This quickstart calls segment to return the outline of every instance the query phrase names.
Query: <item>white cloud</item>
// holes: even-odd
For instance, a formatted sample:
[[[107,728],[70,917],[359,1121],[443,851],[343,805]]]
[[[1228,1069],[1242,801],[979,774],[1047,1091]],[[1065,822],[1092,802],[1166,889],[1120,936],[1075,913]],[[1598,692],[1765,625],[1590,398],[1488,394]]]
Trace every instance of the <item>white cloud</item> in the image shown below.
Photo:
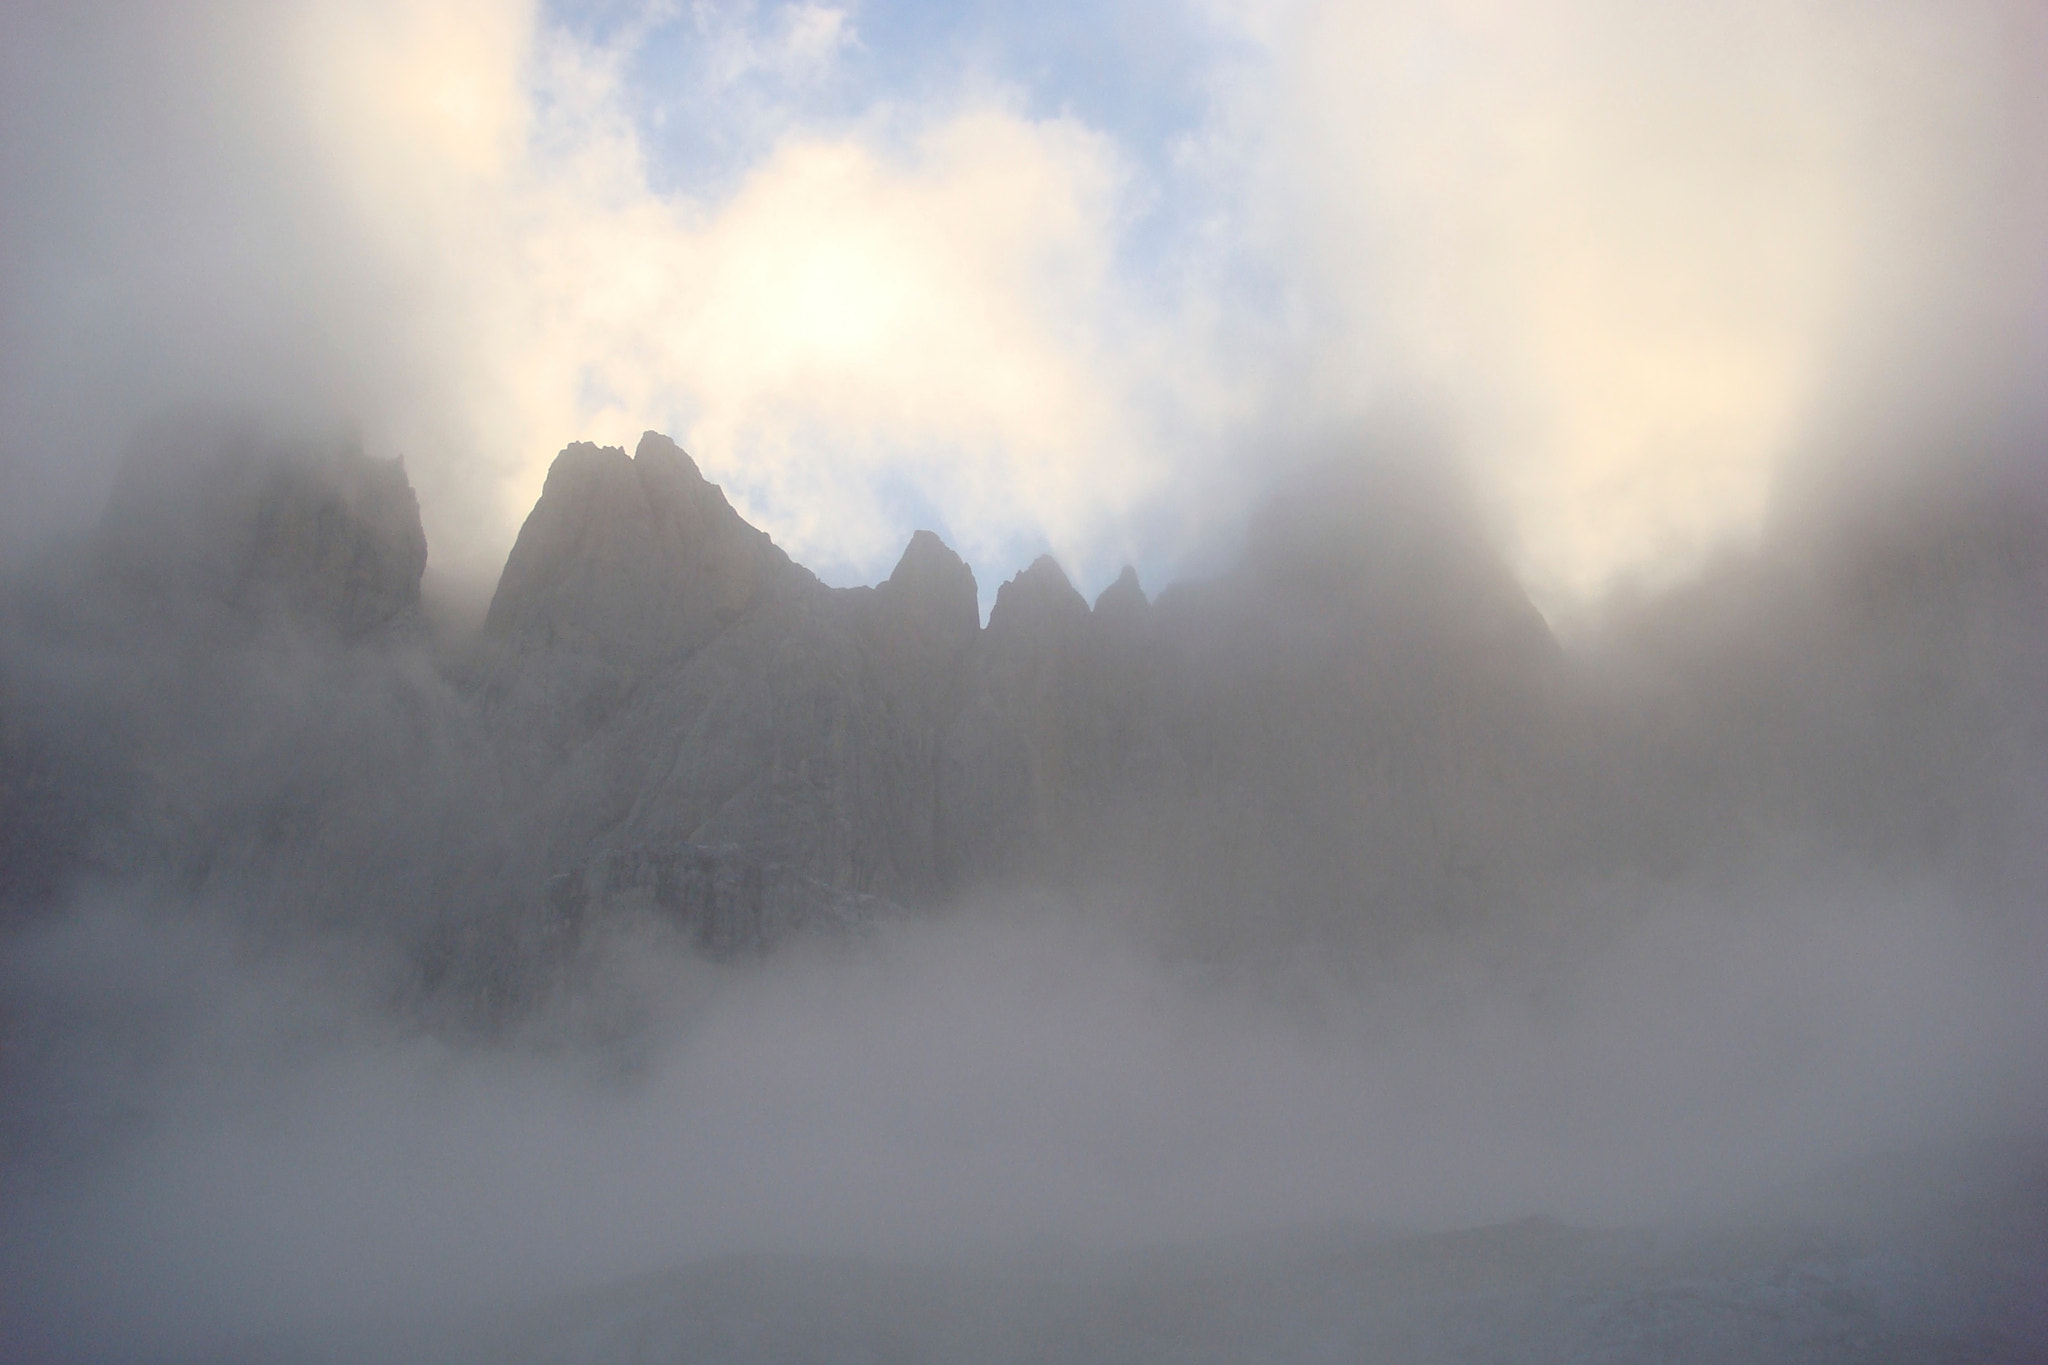
[[[46,155],[27,132],[0,134],[21,248],[4,272],[10,304],[4,433],[10,487],[66,486],[74,516],[89,507],[130,427],[186,400],[252,405],[288,427],[357,421],[372,449],[406,454],[439,568],[494,573],[555,452],[575,438],[630,443],[647,426],[674,433],[793,554],[839,580],[884,574],[913,526],[937,521],[994,581],[1046,545],[1084,563],[1117,541],[1119,521],[1164,479],[1161,393],[1205,395],[1196,339],[1132,298],[1116,268],[1131,169],[1110,141],[1071,118],[1027,116],[1001,88],[970,89],[939,107],[875,103],[851,120],[766,119],[740,100],[745,162],[709,187],[668,188],[645,153],[632,89],[633,34],[588,42],[546,22],[532,0],[319,0],[288,10],[230,2],[183,20],[119,0],[91,15],[35,11],[45,49],[64,39],[63,75],[9,96],[8,109],[68,128],[69,155]],[[697,13],[736,79],[823,82],[856,38],[843,9],[798,5]],[[28,215],[53,194],[69,214]],[[111,215],[77,191],[98,186]]]
[[[1213,509],[1223,431],[1265,471],[1281,431],[1332,430],[1390,397],[1438,399],[1463,426],[1531,582],[1552,602],[1629,573],[1665,575],[1757,521],[1778,464],[1844,392],[1843,366],[1968,295],[1973,309],[2048,312],[2039,248],[2041,101],[2016,93],[2048,36],[1996,0],[1848,8],[1751,0],[1706,8],[1585,0],[1212,5],[1231,36],[1203,48],[1211,117],[1152,163],[1073,115],[1030,115],[1022,96],[972,76],[941,98],[853,88],[854,11],[824,4],[657,6],[597,41],[553,27],[531,0],[317,0],[292,8],[223,0],[195,15],[126,0],[26,8],[0,100],[1,441],[10,530],[62,491],[82,509],[130,422],[186,397],[252,403],[302,423],[358,418],[372,447],[408,455],[439,567],[494,571],[554,452],[572,438],[630,442],[644,426],[674,433],[792,553],[838,580],[881,574],[912,525],[938,522],[992,581],[1049,545],[1086,581],[1107,578],[1120,552]],[[711,178],[650,159],[643,42],[690,33],[692,79],[721,91],[676,108],[733,125],[706,135]]]
[[[716,90],[726,90],[757,72],[793,82],[819,79],[826,75],[842,50],[854,41],[854,27],[845,8],[812,3],[794,3],[777,6],[767,27],[753,22],[756,17],[752,4],[733,7],[699,2],[690,8],[695,30],[712,46],[708,67]]]
[[[1807,434],[1853,321],[1944,250],[1941,199],[1977,196],[1952,174],[1957,151],[2011,136],[1991,121],[1997,5],[1846,7],[1817,4],[1640,5],[1629,0],[1477,1],[1246,6],[1238,19],[1263,58],[1230,94],[1221,140],[1236,146],[1256,250],[1277,263],[1298,301],[1306,401],[1337,414],[1415,389],[1453,407],[1514,532],[1525,577],[1551,602],[1577,598],[1620,575],[1670,576],[1725,538],[1755,529],[1782,461]]]
[[[999,573],[1018,542],[1045,541],[1085,558],[1113,521],[1156,487],[1165,468],[1136,396],[1178,343],[1127,299],[1113,269],[1125,169],[1112,145],[1071,119],[1027,119],[994,97],[946,112],[883,113],[852,129],[787,136],[716,203],[655,192],[617,86],[614,58],[540,29],[518,8],[456,1],[440,6],[322,12],[308,32],[324,153],[362,219],[416,290],[413,353],[445,357],[452,392],[399,416],[387,437],[413,451],[437,547],[470,530],[478,547],[503,544],[506,521],[525,509],[553,452],[573,437],[629,444],[645,426],[673,432],[795,556],[843,577],[884,572],[908,530],[898,496],[939,519]],[[790,50],[819,51],[846,40],[840,14],[811,7],[789,19]]]

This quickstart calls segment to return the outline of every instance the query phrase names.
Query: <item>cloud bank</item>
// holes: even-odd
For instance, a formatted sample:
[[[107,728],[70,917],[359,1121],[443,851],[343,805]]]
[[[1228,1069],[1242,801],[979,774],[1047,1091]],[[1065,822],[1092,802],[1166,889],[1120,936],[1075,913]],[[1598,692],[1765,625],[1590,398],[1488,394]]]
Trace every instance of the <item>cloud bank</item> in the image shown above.
[[[1173,969],[1108,925],[1014,904],[936,924],[896,925],[854,950],[736,970],[689,961],[656,936],[615,941],[607,987],[490,1049],[403,1032],[356,1004],[361,981],[334,957],[257,959],[201,922],[171,927],[108,902],[19,945],[8,961],[10,994],[42,1025],[17,1076],[32,1100],[46,1068],[67,1099],[53,1147],[17,1164],[4,1257],[10,1286],[34,1303],[14,1327],[103,1359],[496,1306],[714,1254],[753,1252],[931,1258],[1050,1247],[1104,1249],[1346,1218],[1411,1229],[1469,1226],[1538,1212],[1594,1224],[1727,1217],[1827,1159],[2042,1120],[2032,1044],[2044,1022],[2030,969],[1957,932],[1952,909],[1919,891],[1846,880],[1758,877],[1724,897],[1684,887],[1594,954],[1567,964],[1397,973],[1371,994],[1229,992]],[[635,1024],[593,1050],[611,1014]]]
[[[1047,87],[1041,36],[830,5],[579,10],[500,0],[162,8],[113,1],[14,9],[5,89],[6,377],[0,415],[11,541],[88,512],[137,424],[194,401],[253,408],[409,458],[441,572],[488,577],[561,444],[672,431],[792,553],[839,583],[878,578],[915,525],[936,526],[995,578],[1048,547],[1091,585],[1132,557],[1159,582],[1301,433],[1341,433],[1389,402],[1435,408],[1459,434],[1529,582],[1547,605],[1580,600],[1621,578],[1667,579],[1760,524],[1786,462],[1959,352],[1992,366],[2038,347],[2043,315],[2041,105],[2026,76],[2048,39],[2023,4],[1722,5],[1710,13],[1611,2],[1208,6],[1122,16],[1158,27],[1192,99],[1175,119],[1117,118],[1112,76]],[[958,73],[910,80],[873,50],[890,42]]]

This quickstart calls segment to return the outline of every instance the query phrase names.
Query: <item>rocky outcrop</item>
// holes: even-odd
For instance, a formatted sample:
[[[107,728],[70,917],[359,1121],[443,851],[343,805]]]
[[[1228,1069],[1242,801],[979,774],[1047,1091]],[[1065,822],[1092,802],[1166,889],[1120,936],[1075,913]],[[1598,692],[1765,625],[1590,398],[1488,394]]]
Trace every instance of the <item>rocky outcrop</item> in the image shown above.
[[[565,448],[551,468],[540,500],[520,531],[487,614],[485,633],[491,639],[521,650],[542,649],[588,655],[629,667],[678,664],[775,593],[811,577],[736,513],[717,486],[706,482],[692,459],[669,439],[648,431],[630,459],[621,448],[578,443]]]
[[[857,936],[902,913],[901,908],[880,898],[837,888],[741,847],[678,844],[655,848],[607,850],[573,871],[557,875],[549,884],[550,910],[578,925],[595,911],[617,912],[636,909],[662,920],[710,957],[725,958],[764,954],[798,936]]]
[[[1409,920],[1442,908],[1466,863],[1464,813],[1487,806],[1485,755],[1516,743],[1554,649],[1540,620],[1484,543],[1416,532],[1412,513],[1395,518],[1407,539],[1360,547],[1341,519],[1359,508],[1325,492],[1262,522],[1240,572],[1151,602],[1128,571],[1090,607],[1050,557],[1004,582],[982,630],[973,573],[932,533],[917,532],[890,577],[872,589],[830,590],[780,556],[665,440],[649,433],[635,457],[582,445],[564,450],[509,562],[487,630],[498,653],[484,691],[546,875],[575,886],[579,914],[656,895],[675,878],[590,869],[662,868],[682,850],[720,848],[726,865],[779,870],[770,878],[915,906],[1003,884],[1136,885],[1227,922],[1250,904],[1328,923]],[[721,924],[735,911],[670,910]]]
[[[401,462],[370,459],[351,445],[294,446],[247,427],[195,420],[149,433],[126,464],[96,532],[74,551],[41,566],[0,600],[0,807],[23,840],[0,839],[0,900],[29,915],[52,909],[83,878],[234,907],[271,926],[339,925],[403,940],[432,920],[506,915],[519,899],[493,877],[502,860],[495,765],[467,702],[439,673],[417,603],[426,551],[416,502]]]
[[[1150,602],[1143,590],[1134,567],[1126,566],[1118,578],[1097,597],[1093,610],[1096,619],[1112,629],[1129,630],[1137,628],[1149,617]]]
[[[999,588],[986,632],[973,660],[967,703],[946,734],[942,770],[942,830],[948,880],[960,885],[1072,874],[1076,840],[1083,835],[1093,795],[1090,768],[1104,756],[1089,747],[1096,716],[1103,703],[1086,602],[1053,559],[1044,556]]]
[[[1678,876],[1793,829],[1806,842],[1920,868],[1967,868],[1972,897],[2023,906],[2041,880],[2048,732],[2038,700],[2048,676],[2048,511],[2019,495],[1927,509],[1701,582],[1610,628],[1598,680],[1565,657],[1455,491],[1379,476],[1326,479],[1257,513],[1232,570],[1149,597],[1128,570],[1090,605],[1049,557],[1002,584],[984,629],[973,571],[929,531],[912,536],[892,574],[872,588],[828,589],[743,520],[681,450],[650,432],[635,452],[575,445],[560,455],[505,567],[478,657],[449,678],[406,619],[425,555],[404,470],[343,450],[316,455],[219,440],[137,463],[111,501],[86,589],[9,637],[0,684],[0,909],[53,899],[81,865],[118,877],[147,866],[181,887],[282,915],[431,925],[431,979],[456,979],[450,963],[546,959],[595,916],[655,913],[720,955],[996,888],[1048,888],[1154,906],[1182,940],[1215,957],[1288,950],[1302,939],[1379,951],[1426,930],[1585,902],[1587,885]],[[480,976],[495,999],[516,995],[494,966]]]
[[[354,637],[385,624],[416,606],[428,552],[417,501],[400,459],[372,460],[354,446],[284,447],[246,432],[195,431],[171,430],[137,446],[114,485],[100,531],[104,554],[114,571],[160,592],[196,591],[233,608],[259,614],[281,611]]]
[[[1358,540],[1341,499],[1325,493],[1266,518],[1237,572],[1151,600],[1129,571],[1089,605],[1053,559],[1041,558],[1001,586],[984,630],[974,573],[933,533],[917,532],[889,577],[872,588],[827,589],[745,521],[674,444],[649,432],[634,451],[577,444],[561,452],[509,558],[488,615],[480,656],[451,693],[408,655],[336,654],[302,696],[263,722],[294,754],[207,777],[231,726],[275,702],[191,703],[211,719],[138,750],[138,844],[164,843],[203,884],[255,901],[287,888],[294,905],[458,905],[464,925],[530,923],[534,943],[563,942],[547,925],[640,908],[664,915],[721,953],[896,905],[932,905],[987,886],[1114,887],[1170,903],[1187,923],[1388,923],[1440,912],[1472,878],[1467,853],[1519,798],[1486,765],[1524,742],[1549,637],[1482,543],[1411,531]],[[349,455],[281,458],[232,447],[192,457],[144,495],[134,483],[109,508],[109,539],[131,563],[171,563],[215,600],[330,624],[347,641],[404,610],[418,587],[417,514],[401,468]],[[199,690],[224,699],[248,690],[231,678]]]

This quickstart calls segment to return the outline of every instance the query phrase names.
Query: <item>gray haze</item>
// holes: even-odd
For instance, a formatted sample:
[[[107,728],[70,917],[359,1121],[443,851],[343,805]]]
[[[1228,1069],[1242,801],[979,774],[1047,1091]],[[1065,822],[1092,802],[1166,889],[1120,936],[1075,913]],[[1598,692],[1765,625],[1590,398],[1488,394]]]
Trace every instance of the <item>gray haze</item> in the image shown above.
[[[16,5],[0,17],[0,1355],[28,1360],[566,1358],[584,1325],[620,1359],[641,1313],[677,1357],[1121,1358],[1222,1356],[1468,1358],[1558,1339],[1585,1283],[1638,1304],[1673,1284],[1675,1359],[1784,1359],[1791,1337],[1700,1336],[1704,1300],[1739,1326],[1847,1302],[1838,1358],[2022,1356],[2048,1340],[2048,1057],[2048,424],[2038,84],[1985,59],[1982,100],[1901,130],[1856,123],[1852,159],[1885,185],[1815,387],[1779,445],[1765,515],[1714,551],[1589,598],[1531,600],[1485,402],[1452,385],[1325,390],[1399,332],[1347,346],[1266,320],[1190,369],[1196,388],[1271,343],[1259,394],[1180,427],[1205,433],[1161,494],[1082,546],[1091,567],[962,560],[956,536],[917,532],[873,587],[830,587],[766,533],[667,435],[518,431],[557,455],[545,475],[488,420],[509,384],[476,356],[514,327],[407,230],[459,245],[476,226],[438,200],[365,215],[304,95],[337,58],[276,6]],[[1285,168],[1247,178],[1268,260],[1231,288],[1328,302],[1357,293],[1272,264],[1357,254],[1356,185],[1299,183]],[[1438,1234],[1623,1267],[1466,1298]],[[1986,4],[1959,47],[2024,67],[2039,21]],[[1437,1295],[1496,1336],[1398,1335]],[[1333,1266],[1389,1290],[1301,1301]],[[1323,154],[1282,117],[1225,132]],[[1181,581],[1095,571],[1120,546]]]
[[[2048,810],[2048,539],[2037,468],[1985,459],[1970,480],[1829,504],[1788,536],[1560,641],[1519,592],[1459,486],[1418,476],[1395,439],[1274,496],[1224,574],[1148,596],[1132,576],[1088,606],[1049,559],[1004,583],[984,628],[970,570],[924,533],[878,588],[827,589],[741,520],[670,441],[563,451],[476,636],[439,634],[417,605],[424,544],[401,467],[201,413],[139,441],[94,534],[37,560],[11,590],[5,673],[8,1067],[5,1249],[16,1339],[55,1358],[155,1357],[496,1306],[718,1256],[1081,1256],[1315,1224],[1432,1231],[1542,1215],[1584,1226],[1700,1225],[1737,1219],[1840,1164],[1902,1151],[2004,1151],[2048,1122],[2039,1050]]]

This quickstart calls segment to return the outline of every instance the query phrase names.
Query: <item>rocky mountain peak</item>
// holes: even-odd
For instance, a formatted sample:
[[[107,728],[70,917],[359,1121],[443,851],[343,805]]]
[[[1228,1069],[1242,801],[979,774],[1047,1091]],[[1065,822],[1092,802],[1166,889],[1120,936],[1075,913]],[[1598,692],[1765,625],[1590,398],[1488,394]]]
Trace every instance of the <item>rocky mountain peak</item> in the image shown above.
[[[630,459],[621,448],[575,443],[564,449],[550,469],[541,497],[519,533],[486,619],[486,636],[523,647],[567,649],[627,666],[687,656],[784,585],[808,579],[764,533],[746,523],[680,448],[659,433],[647,432]]]
[[[1094,617],[1105,624],[1118,626],[1138,623],[1149,615],[1151,604],[1140,584],[1135,567],[1127,565],[1116,580],[1097,597],[1093,611]]]
[[[719,487],[708,482],[692,457],[668,437],[650,430],[643,433],[632,458],[633,471],[649,489],[649,497],[659,504],[700,506],[711,516],[720,508],[737,520]]]
[[[1056,561],[1050,555],[1041,555],[1030,566],[1000,587],[989,617],[989,633],[992,641],[1077,628],[1088,618],[1088,605]]]
[[[131,453],[111,493],[102,524],[102,540],[111,564],[153,588],[191,588],[239,610],[281,610],[354,636],[381,625],[416,603],[428,552],[417,501],[401,459],[374,460],[352,443],[328,447],[288,445],[267,440],[258,432],[199,423],[190,430],[166,430]]]
[[[942,620],[950,629],[964,628],[968,635],[979,629],[978,586],[970,567],[933,532],[920,529],[913,534],[895,569],[879,588],[884,597],[904,603],[916,614]]]

